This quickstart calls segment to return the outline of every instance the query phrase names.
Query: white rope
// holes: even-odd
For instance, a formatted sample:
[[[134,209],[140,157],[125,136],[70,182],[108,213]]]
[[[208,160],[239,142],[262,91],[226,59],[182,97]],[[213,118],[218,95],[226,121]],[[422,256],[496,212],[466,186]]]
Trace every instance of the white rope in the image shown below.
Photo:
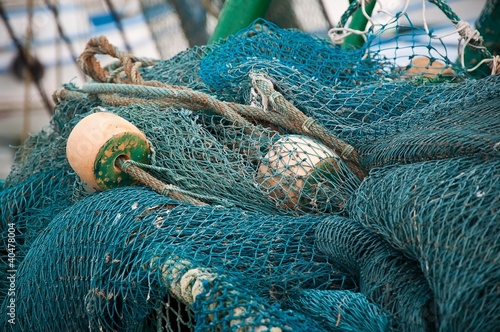
[[[377,4],[378,8],[376,10],[377,14],[383,13],[391,18],[386,22],[378,25],[366,11],[366,5],[375,0],[359,0],[361,7],[362,12],[364,16],[370,24],[367,24],[364,31],[352,29],[347,27],[334,27],[328,31],[328,36],[332,42],[336,45],[340,45],[344,43],[345,38],[353,34],[361,35],[366,42],[367,36],[369,30],[381,25],[387,25],[391,20],[395,19],[397,20],[398,18],[406,13],[410,3],[410,0],[405,0],[403,9],[397,15],[384,8],[382,2],[378,1]]]
[[[345,38],[353,34],[361,35],[366,42],[366,35],[368,31],[366,28],[365,31],[363,31],[357,30],[344,27],[340,28],[333,28],[328,31],[328,35],[332,42],[337,45],[341,45],[344,42]]]
[[[369,25],[374,26],[375,24],[371,17],[366,11],[366,5],[370,3],[370,2],[374,0],[359,0],[361,5],[362,12],[364,16],[370,24],[365,25],[367,26],[367,29]]]
[[[433,39],[437,39],[439,40],[454,34],[458,32],[459,36],[457,47],[457,52],[461,65],[467,72],[471,72],[477,69],[483,64],[488,63],[491,68],[491,75],[500,74],[500,59],[498,55],[488,59],[484,59],[472,68],[466,69],[465,64],[465,48],[468,46],[478,49],[487,49],[482,45],[483,39],[478,30],[473,28],[471,24],[463,20],[461,20],[455,24],[456,30],[449,33],[438,36],[433,36],[429,35],[429,29],[426,21],[425,6],[426,0],[422,0],[422,16],[424,28],[427,34]],[[464,42],[462,46],[462,41]]]
[[[480,46],[482,45],[483,40],[478,30],[474,29],[468,22],[461,20],[455,25],[460,36],[460,38],[466,40],[467,44],[472,42],[473,45]]]
[[[457,33],[458,31],[459,35],[461,31],[467,28],[468,27],[464,24],[459,24],[462,22],[468,24],[467,22],[463,21],[461,21],[455,25],[456,29],[448,33],[443,34],[438,36],[434,36],[430,35],[430,31],[426,20],[426,9],[425,4],[427,0],[422,0],[422,17],[424,28],[427,34],[430,38],[439,40]]]
[[[496,56],[491,57],[493,58],[484,59],[481,61],[475,66],[469,69],[467,69],[467,72],[471,72],[477,69],[482,65],[486,63],[490,66],[491,70],[491,75],[493,75],[500,74],[500,56],[498,55]],[[463,62],[461,66],[464,66]]]
[[[457,50],[460,60],[461,66],[468,72],[472,72],[478,69],[482,65],[486,63],[490,66],[491,70],[491,75],[500,74],[500,56],[493,56],[492,58],[484,59],[475,66],[471,68],[466,69],[465,62],[465,50],[467,46],[469,46],[478,50],[487,48],[482,45],[483,39],[478,30],[473,28],[468,22],[461,20],[455,25],[460,36],[458,43]],[[462,47],[462,41],[464,42]]]

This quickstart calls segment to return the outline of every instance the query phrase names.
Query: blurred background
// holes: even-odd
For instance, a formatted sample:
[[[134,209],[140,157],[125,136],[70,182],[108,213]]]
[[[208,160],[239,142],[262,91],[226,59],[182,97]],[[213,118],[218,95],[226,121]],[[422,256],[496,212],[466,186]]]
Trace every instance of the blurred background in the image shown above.
[[[76,66],[76,59],[83,50],[87,41],[94,36],[105,35],[111,43],[138,56],[167,59],[192,46],[206,44],[215,28],[224,0],[4,0],[0,0],[0,27],[0,180],[8,175],[16,149],[27,136],[38,132],[48,125],[53,107],[52,94],[61,84],[71,82],[81,86],[87,79]],[[348,0],[272,0],[266,18],[284,28],[297,28],[326,39],[328,30],[336,25],[349,4]],[[408,14],[415,26],[423,26],[424,22],[438,35],[452,34],[443,39],[449,59],[456,57],[458,34],[454,33],[454,26],[431,3],[418,0],[379,0],[372,19],[382,22],[388,18],[384,12],[395,13],[408,5]],[[482,10],[485,1],[449,0],[448,4],[461,18],[473,25]],[[24,58],[30,62],[28,67]]]

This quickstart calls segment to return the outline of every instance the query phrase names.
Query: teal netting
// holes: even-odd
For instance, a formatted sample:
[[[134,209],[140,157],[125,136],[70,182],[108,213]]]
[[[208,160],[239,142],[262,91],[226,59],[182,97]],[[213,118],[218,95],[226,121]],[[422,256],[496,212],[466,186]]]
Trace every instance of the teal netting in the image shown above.
[[[430,161],[391,168],[381,168],[374,171],[359,188],[350,207],[351,215],[367,229],[379,235],[407,256],[417,261],[433,292],[440,330],[495,330],[499,320],[499,304],[500,262],[499,256],[500,244],[498,235],[500,231],[499,217],[500,199],[500,160],[496,158],[467,157],[440,161]]]
[[[0,189],[1,297],[5,308],[13,296],[7,294],[9,270],[16,270],[16,325],[11,324],[7,315],[0,317],[0,326],[17,330],[117,330],[256,331],[385,330],[420,331],[495,330],[500,323],[498,213],[500,124],[498,114],[500,102],[499,75],[475,80],[451,60],[419,29],[393,37],[395,55],[389,56],[380,32],[369,32],[364,48],[352,52],[297,30],[284,30],[261,20],[244,31],[219,43],[190,49],[169,60],[150,61],[119,52],[103,38],[93,39],[80,58],[81,67],[94,81],[81,87],[68,84],[54,94],[58,106],[48,129],[29,138],[19,150],[12,171]],[[119,159],[116,168],[139,179],[140,185],[97,193],[77,176],[66,161],[66,142],[72,130],[86,115],[104,111],[114,113],[134,124],[144,133],[151,146],[150,165]],[[120,60],[112,66],[101,68],[94,56],[104,53]],[[415,65],[421,55],[444,64],[435,72],[427,65]],[[411,55],[397,55],[397,49],[409,50],[404,40],[416,47]],[[387,25],[383,30],[395,32],[404,25]],[[15,249],[10,245],[14,228]]]
[[[390,322],[390,317],[387,312],[380,311],[380,308],[372,303],[361,293],[343,290],[312,290],[310,289],[291,294],[286,299],[282,300],[283,304],[316,320],[329,331],[359,331],[361,328],[364,331],[386,331],[391,329]]]
[[[316,230],[318,248],[329,256],[331,260],[358,278],[360,291],[370,300],[393,315],[393,329],[408,331],[423,331],[436,329],[436,320],[432,294],[422,273],[414,262],[403,257],[400,252],[394,250],[386,243],[356,223],[343,217],[336,216],[320,222]]]
[[[124,188],[104,192],[82,200],[58,215],[32,245],[17,273],[18,297],[24,299],[17,304],[18,328],[25,330],[36,330],[40,325],[45,330],[84,330],[88,328],[110,330],[123,329],[140,330],[147,317],[157,308],[168,293],[192,307],[196,331],[215,330],[233,327],[256,326],[279,327],[285,330],[317,329],[316,323],[300,315],[270,304],[272,299],[279,300],[285,292],[303,288],[332,289],[349,286],[349,276],[335,271],[325,255],[318,252],[314,244],[314,227],[321,218],[309,216],[299,218],[272,216],[218,207],[199,207],[183,204],[144,188]],[[68,315],[73,315],[71,320],[61,320]],[[48,261],[51,266],[50,270],[45,268]],[[366,301],[365,306],[372,308]]]

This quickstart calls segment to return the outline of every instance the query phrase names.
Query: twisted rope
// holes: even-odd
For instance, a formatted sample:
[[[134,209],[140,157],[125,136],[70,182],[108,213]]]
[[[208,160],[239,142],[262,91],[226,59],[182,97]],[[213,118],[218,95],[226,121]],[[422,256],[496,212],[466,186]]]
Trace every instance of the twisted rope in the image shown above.
[[[131,176],[139,182],[149,187],[162,195],[170,197],[179,201],[190,203],[194,205],[208,205],[203,200],[212,202],[215,201],[219,201],[216,198],[189,192],[171,184],[166,184],[159,180],[140,168],[134,161],[126,159],[125,157],[118,157],[116,160],[116,165],[124,172]]]
[[[362,31],[360,30],[346,27],[347,22],[354,14],[360,7],[364,10],[362,12],[368,21],[371,21],[370,15],[366,11],[365,7],[373,1],[377,0],[360,0],[358,1],[352,1],[349,6],[343,14],[340,19],[336,27],[329,29],[328,34],[329,38],[334,44],[339,45],[343,44],[346,38],[352,34],[361,35],[365,41],[369,26],[367,24]]]
[[[82,70],[95,80],[103,83],[89,83],[80,88],[82,92],[96,96],[107,105],[128,105],[134,103],[153,104],[163,107],[185,108],[195,111],[203,111],[210,110],[251,131],[255,134],[255,127],[249,120],[259,121],[280,127],[294,134],[300,134],[314,138],[331,148],[344,160],[349,168],[361,179],[366,175],[364,171],[359,165],[357,153],[353,147],[338,139],[324,128],[287,101],[279,92],[275,90],[271,79],[263,74],[255,73],[250,74],[253,87],[257,90],[264,103],[264,108],[230,102],[223,102],[208,94],[184,87],[166,84],[156,81],[143,81],[139,71],[140,67],[155,62],[142,62],[128,53],[122,53],[114,46],[109,43],[105,37],[94,38],[87,44],[87,48],[79,58]],[[104,69],[95,58],[96,54],[107,54],[120,59],[121,63]],[[120,77],[115,73],[122,68],[127,77]],[[58,92],[59,97],[64,93]]]
[[[136,57],[127,52],[121,52],[117,47],[113,45],[103,36],[90,38],[84,50],[77,60],[79,66],[83,72],[97,82],[118,82],[139,84],[155,86],[163,84],[153,80],[145,82],[142,78],[138,70],[140,67],[151,66],[155,64],[157,60]],[[108,55],[120,61],[113,63],[107,67],[103,68],[95,56],[96,54]],[[125,77],[117,75],[123,71],[125,73]]]

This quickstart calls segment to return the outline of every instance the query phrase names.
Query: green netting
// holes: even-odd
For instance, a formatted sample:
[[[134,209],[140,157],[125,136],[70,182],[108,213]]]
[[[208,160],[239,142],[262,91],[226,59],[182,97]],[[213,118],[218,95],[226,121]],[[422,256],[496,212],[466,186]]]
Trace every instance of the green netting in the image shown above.
[[[370,300],[392,314],[392,324],[394,329],[408,331],[423,331],[436,329],[436,320],[432,294],[422,273],[414,262],[403,257],[400,252],[394,250],[386,243],[353,221],[337,216],[321,221],[316,229],[317,243],[319,249],[330,257],[333,261],[358,279],[361,292]]]
[[[23,182],[0,191],[0,219],[2,232],[0,236],[0,277],[5,281],[0,284],[0,292],[2,301],[10,285],[5,282],[10,274],[9,270],[15,270],[15,268],[29,249],[31,244],[56,214],[71,204],[67,198],[72,194],[68,188],[75,180],[75,176],[70,176],[68,172],[55,169],[37,173]]]
[[[291,294],[281,302],[285,305],[318,321],[329,331],[370,331],[387,331],[391,329],[390,324],[390,317],[388,313],[381,311],[379,307],[369,302],[363,294],[355,292],[343,290],[312,290],[310,289]]]
[[[425,107],[407,112],[402,115],[394,117],[389,120],[349,130],[345,130],[341,136],[352,144],[359,152],[361,164],[367,169],[377,166],[389,165],[397,163],[405,164],[428,160],[442,159],[462,156],[481,155],[486,157],[495,158],[499,157],[498,143],[500,128],[500,119],[498,115],[500,111],[500,86],[497,75],[478,81],[470,81],[450,87],[439,93],[439,99]]]
[[[499,241],[498,236],[500,231],[499,218],[500,199],[498,194],[500,187],[500,164],[498,158],[485,159],[469,157],[439,161],[431,161],[391,168],[381,168],[373,171],[357,192],[350,208],[351,214],[366,228],[378,234],[406,255],[419,262],[421,270],[425,276],[434,295],[440,330],[496,330],[499,319],[498,285],[500,281]]]
[[[107,330],[127,328],[133,330],[140,329],[148,317],[159,305],[164,296],[170,292],[180,301],[192,306],[197,331],[225,329],[229,326],[257,326],[280,327],[284,330],[297,330],[316,329],[316,324],[307,318],[272,305],[287,291],[304,288],[331,289],[347,287],[349,278],[345,274],[335,271],[325,255],[318,252],[314,244],[314,226],[321,218],[309,216],[299,218],[272,216],[218,207],[199,207],[183,204],[144,188],[123,188],[88,197],[73,205],[55,218],[33,244],[17,273],[18,297],[24,299],[17,304],[18,328],[25,330],[34,330],[41,326],[43,330],[83,330],[88,327]],[[51,269],[45,268],[49,261]]]
[[[438,48],[440,42],[402,15],[379,31],[369,30],[364,47],[350,51],[297,30],[283,30],[262,19],[235,36],[211,45],[192,48],[168,60],[151,61],[120,52],[103,38],[92,39],[78,61],[93,81],[80,87],[68,83],[54,94],[57,106],[49,128],[29,138],[18,152],[11,172],[0,190],[1,244],[1,297],[5,308],[13,296],[7,295],[9,269],[16,269],[16,326],[3,314],[0,326],[21,330],[116,330],[257,331],[386,330],[417,331],[495,330],[500,322],[498,240],[498,160],[500,87],[498,75],[476,80]],[[67,139],[77,124],[89,114],[108,111],[127,120],[143,132],[150,145],[149,164],[117,158],[115,168],[139,180],[136,186],[96,192],[73,171],[66,158]],[[119,61],[102,69],[95,55],[108,54]],[[15,261],[9,260],[9,246],[15,228]],[[382,36],[394,32],[392,56]],[[423,55],[427,64],[417,63]]]

